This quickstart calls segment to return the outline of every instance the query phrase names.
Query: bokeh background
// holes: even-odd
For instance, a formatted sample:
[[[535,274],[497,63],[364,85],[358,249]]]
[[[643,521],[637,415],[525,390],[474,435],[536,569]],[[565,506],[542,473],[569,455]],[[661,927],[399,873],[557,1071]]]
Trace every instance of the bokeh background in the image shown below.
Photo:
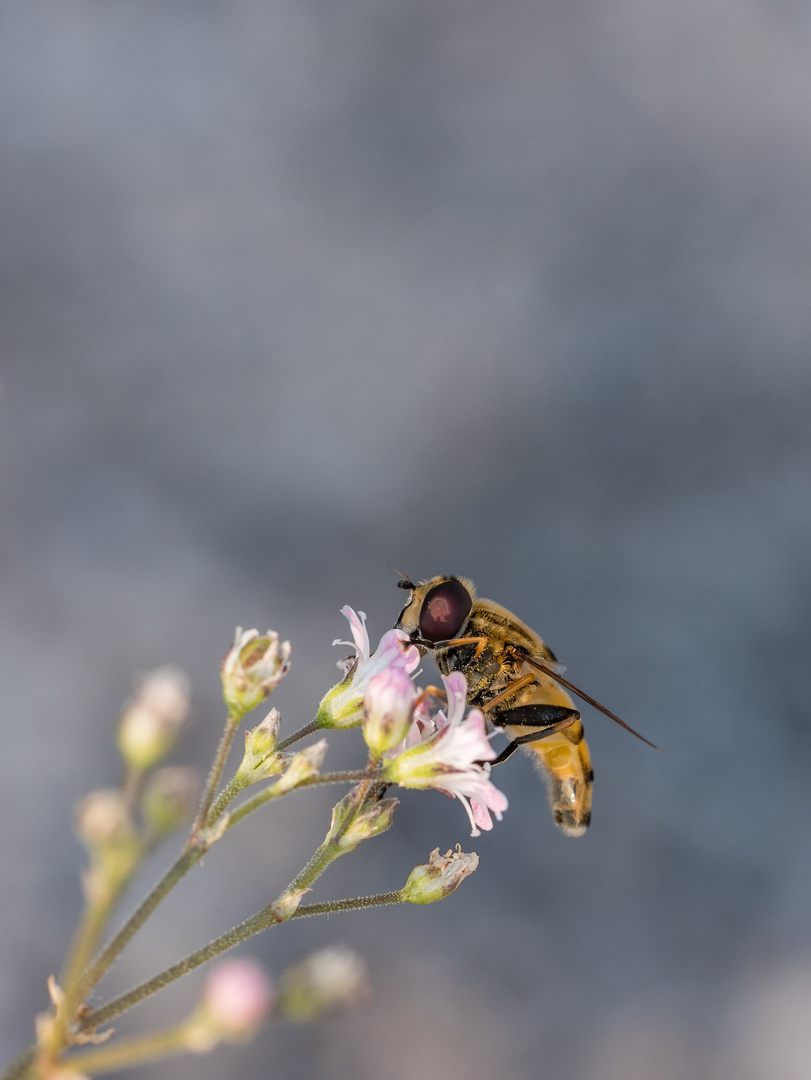
[[[5,0],[0,8],[0,265],[2,650],[0,1041],[4,1058],[24,1046],[81,904],[70,809],[81,791],[118,780],[113,723],[138,671],[172,660],[193,678],[194,720],[178,759],[206,768],[221,728],[218,664],[236,624],[276,628],[293,642],[293,670],[275,697],[289,731],[307,721],[336,671],[345,602],[367,611],[374,639],[397,617],[396,574],[463,573],[538,629],[580,683],[667,750],[662,758],[593,712],[585,716],[596,772],[593,828],[577,842],[558,835],[529,761],[515,757],[498,776],[511,808],[493,832],[471,842],[460,806],[438,795],[405,796],[393,830],[335,866],[317,887],[317,899],[397,888],[414,864],[458,841],[480,853],[480,870],[445,904],[304,921],[269,933],[248,948],[276,971],[314,947],[343,941],[367,956],[376,993],[364,1008],[315,1030],[275,1027],[251,1046],[132,1073],[143,1077],[408,1078],[627,1080],[798,1080],[807,1076],[811,1036],[811,895],[809,686],[811,370],[811,21],[806,3],[767,0],[278,0]],[[274,897],[324,833],[331,792],[287,801],[244,826],[188,879],[102,986],[104,1000],[214,936]],[[182,1016],[201,985],[197,975],[120,1022],[121,1032]],[[356,732],[332,739],[331,762],[350,767],[363,753]]]

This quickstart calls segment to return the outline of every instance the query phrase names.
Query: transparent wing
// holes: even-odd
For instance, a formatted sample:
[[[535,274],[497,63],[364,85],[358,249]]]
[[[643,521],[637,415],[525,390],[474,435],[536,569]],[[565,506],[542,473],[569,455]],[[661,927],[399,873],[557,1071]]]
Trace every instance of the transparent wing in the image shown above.
[[[557,663],[533,656],[522,649],[522,657],[526,663],[547,675],[611,719],[633,735],[657,751],[663,753],[661,749],[630,726],[603,705],[562,676],[563,667]]]

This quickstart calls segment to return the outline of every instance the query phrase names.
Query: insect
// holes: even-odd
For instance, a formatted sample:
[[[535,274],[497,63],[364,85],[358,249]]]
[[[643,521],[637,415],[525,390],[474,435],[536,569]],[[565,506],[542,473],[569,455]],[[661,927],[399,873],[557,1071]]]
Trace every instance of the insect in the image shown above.
[[[478,598],[473,583],[464,577],[437,576],[416,585],[404,576],[397,585],[412,593],[396,624],[423,653],[432,652],[442,674],[461,671],[468,681],[468,704],[482,710],[491,724],[504,730],[511,741],[492,764],[506,760],[520,747],[531,754],[547,780],[549,800],[556,823],[567,836],[580,836],[585,832],[591,817],[593,770],[580,716],[567,689],[593,706],[655,749],[659,749],[602,705],[565,679],[553,653],[537,634],[504,607],[492,601]]]

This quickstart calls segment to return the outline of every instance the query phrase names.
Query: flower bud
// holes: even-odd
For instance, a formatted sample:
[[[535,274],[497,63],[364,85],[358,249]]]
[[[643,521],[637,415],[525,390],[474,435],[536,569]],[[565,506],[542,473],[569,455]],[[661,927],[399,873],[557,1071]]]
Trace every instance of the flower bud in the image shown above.
[[[77,834],[87,849],[93,850],[118,844],[126,841],[134,834],[134,826],[131,815],[123,795],[120,791],[111,789],[100,789],[89,793],[80,800],[76,807],[75,816],[75,826]]]
[[[362,840],[378,835],[387,830],[391,825],[394,811],[400,803],[397,799],[382,799],[358,812],[356,790],[350,792],[333,808],[331,826],[325,841],[336,845],[345,854],[355,849]]]
[[[168,754],[175,744],[181,726],[187,717],[189,704],[188,680],[180,669],[168,666],[155,669],[145,677],[131,701],[126,705],[118,728],[118,747],[125,761],[133,769],[143,771],[152,768]]]
[[[277,775],[283,771],[285,759],[275,751],[278,740],[280,717],[279,711],[273,708],[259,725],[245,734],[245,754],[236,774],[245,780],[246,785]]]
[[[199,787],[199,778],[197,772],[190,767],[180,766],[169,766],[156,771],[147,782],[141,801],[141,813],[148,831],[156,840],[167,836],[180,827],[192,812],[197,798]]]
[[[444,856],[440,856],[438,847],[429,855],[429,863],[418,865],[411,873],[401,893],[401,898],[405,901],[417,904],[427,904],[443,899],[451,893],[478,867],[478,857],[476,853],[464,853],[457,845],[457,850],[453,852],[449,850]]]
[[[326,739],[322,739],[296,753],[289,760],[287,767],[282,775],[273,786],[274,796],[282,795],[298,786],[306,780],[317,775],[327,750],[328,744]]]
[[[274,1002],[274,993],[270,979],[258,962],[248,958],[220,962],[214,966],[206,981],[202,1003],[186,1027],[185,1040],[187,1049],[198,1052],[206,1052],[222,1041],[237,1042],[247,1041],[258,1031],[268,1017]]]
[[[143,851],[143,842],[135,828],[131,813],[121,792],[113,790],[99,790],[90,793],[81,800],[76,809],[76,832],[89,852],[90,866],[83,874],[83,888],[87,899],[93,903],[105,903],[131,875],[137,866]]]
[[[223,660],[222,669],[223,694],[231,716],[237,718],[249,712],[263,701],[279,683],[289,669],[290,643],[286,641],[280,644],[277,633],[270,631],[261,637],[256,629],[244,631],[238,626],[234,643]]]
[[[364,713],[363,736],[370,750],[375,757],[379,758],[387,751],[397,746],[405,739],[411,725],[416,696],[416,691],[410,677],[401,665],[392,665],[373,677],[370,681],[364,696]]]
[[[297,1022],[306,1022],[316,1020],[326,1015],[355,1004],[369,996],[368,979],[365,962],[352,950],[345,947],[331,947],[315,953],[285,971],[280,980],[278,1011],[284,1018]]]

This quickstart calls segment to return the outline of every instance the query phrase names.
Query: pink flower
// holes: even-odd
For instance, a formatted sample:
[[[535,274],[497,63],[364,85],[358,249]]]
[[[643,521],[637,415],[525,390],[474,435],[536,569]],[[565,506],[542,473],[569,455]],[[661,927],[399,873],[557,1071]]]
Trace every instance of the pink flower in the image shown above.
[[[207,980],[204,993],[205,1012],[211,1025],[217,1032],[230,1037],[243,1037],[249,1035],[260,1026],[268,1014],[273,1003],[274,995],[270,980],[261,966],[254,960],[245,958],[222,962],[213,968]]]
[[[416,690],[403,665],[393,664],[373,677],[370,681],[364,696],[364,713],[363,736],[372,753],[378,757],[403,741],[411,727],[416,695]]]
[[[384,634],[375,652],[370,654],[370,645],[363,612],[357,613],[349,606],[345,606],[341,611],[349,620],[354,642],[336,641],[332,644],[345,644],[355,648],[357,656],[339,664],[345,672],[345,678],[327,693],[320,703],[316,721],[320,727],[339,728],[357,726],[363,720],[363,698],[370,683],[375,676],[393,666],[400,667],[408,676],[414,672],[420,661],[419,649],[409,643],[408,635],[403,631],[391,630]]]
[[[384,764],[383,774],[386,779],[408,788],[434,788],[461,800],[471,822],[471,836],[480,835],[480,829],[492,829],[491,811],[499,821],[508,804],[505,795],[491,783],[489,762],[497,756],[487,736],[485,717],[479,709],[472,709],[465,718],[466,680],[460,672],[443,678],[448,698],[447,717],[441,713],[436,717],[438,730],[418,744],[404,750]]]

